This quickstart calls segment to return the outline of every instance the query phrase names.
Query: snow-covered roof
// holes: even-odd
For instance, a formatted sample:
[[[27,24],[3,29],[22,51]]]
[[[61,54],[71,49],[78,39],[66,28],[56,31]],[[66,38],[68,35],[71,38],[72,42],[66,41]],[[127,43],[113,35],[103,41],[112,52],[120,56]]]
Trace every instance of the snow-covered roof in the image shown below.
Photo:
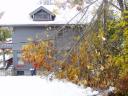
[[[6,10],[3,15],[0,19],[0,26],[24,26],[29,25],[33,26],[48,25],[63,24],[67,24],[68,21],[73,17],[74,17],[74,15],[78,14],[79,11],[75,8],[59,8],[55,5],[46,5],[30,6],[29,8],[29,4],[28,6],[22,6],[22,9],[21,7],[15,8],[14,8],[11,10]],[[54,21],[33,21],[30,15],[30,13],[39,8],[41,6],[42,6],[54,14],[55,12],[56,16],[56,17]],[[70,24],[75,24],[79,21],[79,17],[80,19],[83,13],[80,14],[69,23]]]

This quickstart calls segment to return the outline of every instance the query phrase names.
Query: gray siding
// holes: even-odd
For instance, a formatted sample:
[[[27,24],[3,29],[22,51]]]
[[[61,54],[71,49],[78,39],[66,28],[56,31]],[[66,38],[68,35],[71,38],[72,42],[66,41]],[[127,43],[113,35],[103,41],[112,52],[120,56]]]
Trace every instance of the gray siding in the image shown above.
[[[69,49],[74,43],[74,36],[76,36],[80,34],[81,33],[77,30],[73,30],[69,28],[68,28],[61,32],[61,34],[55,31],[56,30],[58,29],[56,28],[50,30],[52,31],[45,31],[48,29],[44,27],[16,27],[14,28],[13,41],[14,43],[13,50],[20,50],[22,46],[25,43],[23,42],[28,42],[28,38],[37,39],[42,38],[44,40],[49,39],[54,40],[55,46],[56,46],[58,50],[62,50]],[[39,38],[36,38],[37,37]]]
[[[28,38],[36,39],[39,38],[43,38],[44,40],[48,38],[52,39],[54,35],[54,30],[53,30],[49,32],[46,31],[46,28],[42,27],[15,27],[14,30],[13,39],[14,47],[13,45],[13,50],[20,50],[22,45],[25,43],[23,42],[28,42]]]
[[[76,36],[80,35],[80,32],[78,30],[74,30],[69,28],[67,28],[62,32],[60,33],[62,34],[58,33],[58,35],[55,42],[56,42],[56,46],[58,50],[69,50],[71,47],[71,45],[72,47],[75,42],[74,36]],[[59,37],[59,35],[60,35],[60,36]]]
[[[50,29],[52,31],[47,31],[48,28],[47,27],[35,26],[36,27],[32,26],[30,27],[29,25],[28,27],[26,26],[22,27],[24,26],[21,27],[14,27],[13,39],[12,39],[14,44],[13,48],[14,60],[13,58],[14,67],[17,63],[18,65],[18,52],[20,52],[20,50],[22,47],[22,45],[27,44],[24,42],[28,42],[28,38],[37,39],[41,38],[40,39],[44,40],[49,39],[50,39],[54,41],[54,43],[55,47],[59,50],[66,50],[70,49],[72,45],[73,45],[75,41],[74,40],[74,36],[80,35],[81,32],[77,31],[79,30],[74,30],[70,28],[66,28],[65,30],[60,33],[59,33],[56,31],[54,30],[58,30],[56,29],[60,27],[53,28],[52,26]],[[30,73],[30,71],[25,71],[30,69],[31,68],[27,68],[29,69],[24,69],[25,74]],[[37,36],[38,38],[36,38]]]

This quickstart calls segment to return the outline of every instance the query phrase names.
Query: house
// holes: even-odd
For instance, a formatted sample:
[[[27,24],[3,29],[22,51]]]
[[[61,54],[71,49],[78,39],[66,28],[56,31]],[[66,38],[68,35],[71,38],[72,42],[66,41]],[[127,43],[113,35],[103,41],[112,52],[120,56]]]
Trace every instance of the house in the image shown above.
[[[82,15],[81,14],[79,15],[71,21],[69,22],[68,22],[72,17],[79,12],[80,11],[78,11],[74,9],[70,10],[69,8],[65,9],[58,8],[54,5],[40,5],[35,8],[31,7],[27,7],[26,9],[23,7],[18,10],[18,9],[11,10],[11,12],[4,12],[0,20],[0,26],[3,27],[11,27],[13,30],[12,38],[12,42],[11,44],[7,43],[1,43],[0,48],[2,49],[6,49],[11,48],[13,51],[13,64],[15,69],[16,75],[30,75],[31,73],[29,69],[30,69],[33,67],[29,64],[24,64],[24,62],[20,59],[21,55],[21,49],[24,44],[27,44],[28,40],[28,38],[37,39],[37,37],[42,39],[43,40],[47,40],[45,39],[51,40],[55,43],[54,44],[58,50],[69,50],[74,43],[75,42],[73,38],[75,36],[77,36],[81,34],[82,32],[81,24],[78,24],[78,22]],[[80,25],[79,28],[72,28],[72,26],[77,26],[75,25]],[[60,29],[63,27],[65,27],[61,30]],[[60,31],[56,31],[59,30],[60,30]]]

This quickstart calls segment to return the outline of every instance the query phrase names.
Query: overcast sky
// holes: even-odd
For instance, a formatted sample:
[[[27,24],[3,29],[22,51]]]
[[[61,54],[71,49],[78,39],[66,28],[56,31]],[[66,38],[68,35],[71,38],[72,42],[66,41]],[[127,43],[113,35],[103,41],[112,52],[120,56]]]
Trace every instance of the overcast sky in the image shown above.
[[[18,7],[19,8],[20,7],[24,7],[30,4],[32,5],[37,4],[39,4],[39,0],[0,0],[0,11],[4,11],[12,9],[10,10],[15,9]]]
[[[12,10],[17,8],[21,8],[26,7],[29,5],[29,7],[32,6],[39,5],[39,1],[41,0],[0,0],[0,13],[1,11]],[[60,2],[60,1],[63,2],[67,0],[65,0],[57,0],[55,1]],[[97,0],[99,1],[101,0]],[[44,0],[42,0],[42,1],[43,1]]]

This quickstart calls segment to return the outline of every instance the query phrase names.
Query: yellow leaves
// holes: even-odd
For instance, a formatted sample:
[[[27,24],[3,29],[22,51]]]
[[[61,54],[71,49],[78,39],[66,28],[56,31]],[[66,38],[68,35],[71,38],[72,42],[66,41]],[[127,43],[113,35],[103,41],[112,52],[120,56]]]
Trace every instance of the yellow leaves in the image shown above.
[[[79,68],[75,67],[71,65],[69,65],[67,70],[66,73],[69,80],[76,82],[78,79],[80,72]]]
[[[105,69],[104,66],[101,65],[100,68],[100,70],[104,71],[103,70]]]
[[[67,62],[67,61],[63,63],[63,62],[60,61],[59,64],[61,63],[63,65],[59,65],[61,69],[59,70],[62,70],[58,72],[57,75],[58,76],[62,79],[62,78],[66,78],[74,83],[80,83],[80,81],[81,78],[85,80],[82,81],[81,83],[86,84],[87,84],[87,81],[85,79],[84,78],[86,74],[85,72],[87,68],[88,62],[87,48],[88,46],[87,47],[87,42],[82,42],[79,46],[78,48],[74,49],[70,55],[70,62]]]
[[[77,55],[74,53],[73,53],[71,57],[71,62],[75,64],[77,63],[78,59],[77,57],[79,56]]]
[[[87,67],[89,70],[93,70],[94,69],[93,65],[89,64],[88,63]]]
[[[98,35],[99,39],[100,38],[104,36],[104,33],[101,29]]]
[[[54,8],[53,11],[54,14],[57,15],[59,14],[58,8]]]
[[[22,49],[22,53],[23,51],[22,55],[22,59],[26,62],[28,62],[32,64],[36,67],[38,67],[38,68],[42,66],[48,69],[49,71],[51,68],[47,63],[48,59],[52,59],[53,55],[52,48],[51,50],[52,46],[51,42],[47,41],[42,41],[40,42],[33,42],[23,46]]]
[[[61,79],[63,79],[65,76],[65,72],[58,72],[60,73],[56,74],[57,77]]]
[[[73,39],[77,41],[81,40],[80,39],[80,36],[74,36]]]
[[[34,40],[30,37],[26,40],[30,41]]]
[[[120,57],[118,56],[113,58],[115,63],[115,65],[119,66],[124,63],[124,61],[123,57]]]
[[[87,85],[88,83],[88,81],[86,80],[81,80],[79,83],[79,85]]]

